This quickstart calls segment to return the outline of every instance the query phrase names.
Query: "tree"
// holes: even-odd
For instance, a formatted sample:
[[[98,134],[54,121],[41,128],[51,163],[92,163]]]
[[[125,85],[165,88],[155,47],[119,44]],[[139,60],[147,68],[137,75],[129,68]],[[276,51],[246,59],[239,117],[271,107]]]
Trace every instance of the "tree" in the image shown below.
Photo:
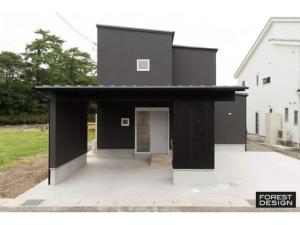
[[[11,52],[4,52],[0,53],[0,115],[29,114],[43,114],[47,113],[48,108],[46,103],[41,101],[41,99],[32,88],[37,85],[92,85],[96,84],[96,65],[88,53],[80,51],[78,48],[63,49],[64,40],[44,30],[40,29],[36,31],[37,38],[30,43],[26,45],[24,53],[18,54]]]
[[[70,48],[64,52],[64,58],[63,62],[65,70],[64,72],[68,81],[71,82],[68,84],[77,85],[79,84],[84,85],[95,85],[96,83],[96,66],[95,64],[90,57],[88,53],[80,51],[78,48]]]
[[[27,99],[30,88],[23,78],[24,71],[25,65],[21,55],[11,52],[5,51],[0,53],[0,114],[14,114],[19,112],[23,110],[27,110]]]
[[[37,38],[25,47],[24,57],[27,64],[27,74],[31,79],[35,85],[41,85],[45,84],[52,85],[56,82],[60,82],[60,76],[64,75],[59,73],[62,71],[60,71],[63,66],[62,62],[63,56],[63,51],[62,46],[64,42],[63,40],[47,31],[40,29],[34,32],[39,36]]]
[[[39,29],[35,32],[39,37],[26,46],[24,55],[28,68],[27,75],[32,76],[32,80],[35,81],[35,85],[42,85],[46,84],[50,85],[59,84],[63,85],[66,84],[70,85],[77,84],[87,85],[90,84],[95,84],[95,76],[96,66],[88,53],[80,51],[78,48],[72,48],[64,50],[63,47],[64,42],[63,40],[47,31]]]
[[[15,53],[7,51],[5,51],[0,53],[0,81],[1,83],[9,81],[15,78],[20,78],[21,74],[22,75],[24,67],[24,62],[21,56]]]

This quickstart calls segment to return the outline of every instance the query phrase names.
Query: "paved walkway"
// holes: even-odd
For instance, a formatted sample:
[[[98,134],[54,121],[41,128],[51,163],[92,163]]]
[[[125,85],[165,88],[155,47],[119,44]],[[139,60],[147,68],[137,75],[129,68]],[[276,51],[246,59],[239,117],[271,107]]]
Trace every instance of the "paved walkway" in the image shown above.
[[[295,191],[300,193],[300,179],[296,179],[300,170],[300,161],[275,152],[262,151],[256,146],[251,146],[253,151],[246,152],[242,149],[218,146],[216,150],[216,168],[213,174],[216,184],[205,186],[172,186],[172,170],[167,166],[163,166],[154,168],[147,166],[146,162],[141,159],[100,159],[95,155],[89,155],[88,164],[59,185],[55,186],[48,186],[46,180],[27,192],[15,199],[0,200],[0,211],[271,211],[254,208],[255,191]],[[277,209],[281,211],[299,211],[299,207],[295,209]],[[296,205],[300,206],[299,197]]]

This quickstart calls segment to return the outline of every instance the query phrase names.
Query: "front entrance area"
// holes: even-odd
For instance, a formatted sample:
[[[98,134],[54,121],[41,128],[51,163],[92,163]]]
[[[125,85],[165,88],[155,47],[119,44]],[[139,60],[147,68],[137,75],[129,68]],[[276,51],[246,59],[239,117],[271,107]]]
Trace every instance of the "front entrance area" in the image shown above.
[[[135,153],[141,153],[162,154],[168,154],[169,150],[169,108],[150,108],[136,107],[135,110]]]

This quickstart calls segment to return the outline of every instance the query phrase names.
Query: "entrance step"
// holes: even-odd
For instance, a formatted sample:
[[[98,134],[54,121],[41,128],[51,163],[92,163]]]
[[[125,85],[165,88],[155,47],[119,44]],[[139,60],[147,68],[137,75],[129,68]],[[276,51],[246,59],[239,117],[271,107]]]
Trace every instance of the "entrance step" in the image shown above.
[[[150,165],[151,167],[164,166],[171,166],[172,160],[172,155],[170,154],[152,154],[151,156]]]

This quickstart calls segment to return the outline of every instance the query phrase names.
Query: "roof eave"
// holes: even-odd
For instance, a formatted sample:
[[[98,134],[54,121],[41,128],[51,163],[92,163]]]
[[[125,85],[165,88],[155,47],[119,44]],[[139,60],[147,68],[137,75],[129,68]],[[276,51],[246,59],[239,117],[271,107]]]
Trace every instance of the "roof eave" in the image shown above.
[[[97,29],[98,28],[113,29],[117,30],[134,31],[139,32],[154,33],[163,34],[172,35],[172,40],[174,39],[175,31],[156,30],[152,29],[138,28],[131,27],[119,26],[110,25],[96,24]]]
[[[195,50],[199,50],[208,51],[216,52],[219,50],[216,48],[210,48],[202,47],[192,46],[178,45],[174,45],[171,47],[176,48],[191,49]]]
[[[275,19],[273,18],[275,17],[271,17],[266,24],[262,30],[254,43],[248,52],[234,75],[234,78],[238,78],[240,74],[253,54],[260,43],[267,33]]]

